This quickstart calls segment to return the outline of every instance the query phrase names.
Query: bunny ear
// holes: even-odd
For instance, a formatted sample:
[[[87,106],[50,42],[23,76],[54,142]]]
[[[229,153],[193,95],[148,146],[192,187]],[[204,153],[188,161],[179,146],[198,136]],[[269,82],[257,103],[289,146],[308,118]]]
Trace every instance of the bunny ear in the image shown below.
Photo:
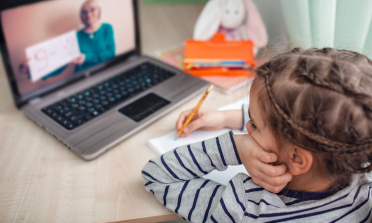
[[[265,26],[257,9],[253,2],[250,0],[246,0],[246,10],[248,15],[247,24],[246,22],[247,28],[247,32],[250,38],[254,43],[256,47],[262,47],[266,45],[268,41],[268,38]]]
[[[221,22],[222,14],[222,7],[223,5],[221,0],[211,0],[206,3],[206,4],[198,18],[195,25],[194,29],[193,38],[196,40],[206,40],[211,39],[214,34],[218,31]]]

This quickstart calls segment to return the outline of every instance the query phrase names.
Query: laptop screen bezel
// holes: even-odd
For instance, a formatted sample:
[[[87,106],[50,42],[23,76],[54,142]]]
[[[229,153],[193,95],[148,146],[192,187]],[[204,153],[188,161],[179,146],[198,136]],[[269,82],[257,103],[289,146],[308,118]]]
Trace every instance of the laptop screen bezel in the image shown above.
[[[0,50],[5,70],[15,104],[17,108],[20,108],[31,100],[45,95],[62,88],[66,86],[83,78],[85,78],[113,65],[124,61],[131,57],[135,56],[140,55],[141,51],[140,44],[139,21],[138,16],[138,5],[136,0],[132,0],[134,20],[135,47],[134,49],[119,55],[117,55],[113,58],[105,62],[101,63],[77,73],[72,77],[66,80],[63,80],[38,89],[22,96],[18,90],[16,79],[12,68],[8,50],[7,47],[1,20],[0,16]],[[0,3],[0,14],[5,10],[21,6],[23,6],[41,2],[50,1],[64,1],[62,0],[14,0]]]

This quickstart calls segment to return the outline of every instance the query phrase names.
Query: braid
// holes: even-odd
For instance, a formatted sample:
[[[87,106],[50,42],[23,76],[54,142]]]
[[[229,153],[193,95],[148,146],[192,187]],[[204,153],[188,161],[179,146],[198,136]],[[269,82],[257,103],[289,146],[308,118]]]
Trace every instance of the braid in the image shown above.
[[[331,173],[362,173],[372,171],[372,62],[364,56],[354,52],[327,48],[321,49],[312,49],[303,51],[297,48],[287,53],[279,55],[255,70],[258,78],[263,78],[268,97],[272,108],[282,121],[278,124],[271,123],[272,126],[279,126],[276,132],[281,132],[287,140],[300,147],[322,155],[327,162]],[[277,91],[278,85],[292,85],[292,92],[290,87],[280,88],[287,90]],[[335,121],[328,121],[333,117],[321,117],[330,115],[337,116]],[[308,100],[311,101],[313,106],[304,103]],[[367,128],[363,129],[362,123],[367,123]],[[294,106],[303,103],[303,107]],[[321,97],[315,95],[325,93]],[[338,116],[333,113],[339,111]],[[350,103],[354,104],[347,107]]]
[[[266,76],[265,83],[267,90],[268,95],[274,107],[280,116],[295,130],[308,137],[309,138],[325,145],[329,148],[329,151],[324,151],[327,152],[342,154],[360,154],[364,152],[365,145],[372,148],[372,138],[361,142],[355,142],[356,146],[352,144],[346,144],[341,142],[337,142],[327,138],[321,135],[316,134],[311,132],[297,124],[284,112],[276,102],[271,92],[271,88],[269,84],[269,76]],[[353,149],[360,150],[362,151],[349,151]],[[308,149],[317,152],[319,152],[315,150],[310,148]],[[336,146],[339,149],[335,149]]]

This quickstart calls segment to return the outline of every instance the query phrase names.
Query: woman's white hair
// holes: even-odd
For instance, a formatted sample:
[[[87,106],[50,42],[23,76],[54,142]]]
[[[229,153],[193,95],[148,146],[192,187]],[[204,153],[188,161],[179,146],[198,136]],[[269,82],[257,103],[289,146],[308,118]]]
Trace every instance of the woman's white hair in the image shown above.
[[[81,11],[82,13],[83,8],[87,5],[93,5],[97,7],[98,9],[99,7],[99,18],[101,18],[102,13],[102,9],[100,5],[97,0],[87,0],[81,5],[80,12],[80,16],[82,16]]]

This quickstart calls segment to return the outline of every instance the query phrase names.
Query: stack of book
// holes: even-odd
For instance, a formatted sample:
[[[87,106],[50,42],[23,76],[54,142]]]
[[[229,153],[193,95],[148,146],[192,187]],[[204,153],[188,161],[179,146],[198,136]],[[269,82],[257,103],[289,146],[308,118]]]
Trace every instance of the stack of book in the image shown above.
[[[224,33],[218,33],[214,35],[213,39],[205,41],[190,40],[186,40],[185,44],[184,67],[185,71],[196,76],[247,76],[251,74],[249,68],[255,68],[255,60],[253,50],[253,42],[248,40],[236,41],[226,41]]]
[[[254,68],[260,61],[255,61],[253,50],[253,43],[250,41],[225,41],[223,36],[217,37],[210,41],[200,41],[188,40],[183,44],[179,44],[162,49],[155,52],[155,56],[167,63],[209,82],[214,85],[220,90],[225,93],[230,93],[237,89],[247,85],[252,82],[254,76],[252,73],[250,68]]]
[[[227,71],[227,70],[246,69],[250,68],[250,64],[248,64],[244,61],[242,60],[224,60],[226,61],[220,60],[206,60],[202,61],[194,61],[189,63],[187,67],[185,67],[185,70],[189,70],[206,69],[208,70],[213,69],[223,69]]]

